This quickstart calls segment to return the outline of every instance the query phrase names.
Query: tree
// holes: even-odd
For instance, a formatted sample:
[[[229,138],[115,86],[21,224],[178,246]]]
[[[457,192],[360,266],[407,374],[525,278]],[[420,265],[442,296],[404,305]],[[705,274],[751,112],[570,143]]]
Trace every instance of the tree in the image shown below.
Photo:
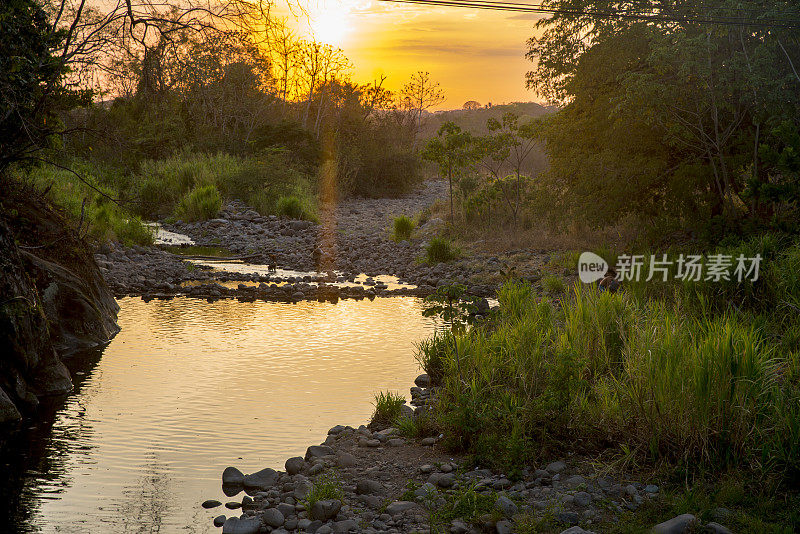
[[[695,21],[709,16],[701,2],[667,3],[658,8],[673,21],[652,19],[646,21],[596,16],[602,11],[652,9],[649,1],[618,2],[557,0],[552,6],[558,13],[538,23],[542,36],[529,41],[528,57],[538,64],[527,76],[528,86],[563,107],[560,113],[546,121],[542,134],[551,163],[543,181],[559,211],[569,217],[576,212],[589,224],[605,226],[631,214],[642,220],[670,219],[684,226],[688,222],[708,228],[710,221],[724,228],[737,229],[746,221],[772,225],[777,214],[798,215],[796,203],[754,193],[771,189],[770,184],[786,184],[793,179],[788,171],[762,155],[785,145],[779,125],[787,123],[790,130],[800,133],[800,77],[795,73],[800,46],[796,31],[776,25],[762,24],[758,20],[784,20],[787,16],[800,17],[800,11],[779,0],[768,0],[759,5],[759,17],[751,24],[726,25]],[[721,1],[714,13],[741,8],[737,2]]]
[[[523,192],[525,177],[522,172],[522,168],[538,142],[538,134],[536,125],[533,121],[520,125],[518,116],[512,112],[505,112],[500,121],[491,117],[487,122],[487,127],[492,133],[476,140],[478,145],[483,166],[491,174],[493,184],[497,185],[512,214],[513,225],[516,230],[519,212],[523,201]]]
[[[433,82],[430,77],[430,72],[418,71],[412,75],[410,81],[404,85],[400,93],[402,104],[405,109],[412,113],[416,127],[417,135],[421,126],[422,114],[432,107],[444,102],[445,98],[444,93],[438,82]],[[416,146],[416,138],[413,145]]]
[[[473,150],[472,137],[470,133],[462,130],[455,123],[448,121],[441,126],[437,133],[437,137],[429,141],[423,153],[423,158],[436,163],[440,177],[447,178],[449,186],[450,206],[450,218],[454,221],[454,208],[453,187],[454,181],[458,180],[461,175],[475,160],[475,151]]]
[[[476,110],[481,108],[481,107],[480,103],[474,100],[470,100],[470,101],[465,102],[462,107],[465,110]]]

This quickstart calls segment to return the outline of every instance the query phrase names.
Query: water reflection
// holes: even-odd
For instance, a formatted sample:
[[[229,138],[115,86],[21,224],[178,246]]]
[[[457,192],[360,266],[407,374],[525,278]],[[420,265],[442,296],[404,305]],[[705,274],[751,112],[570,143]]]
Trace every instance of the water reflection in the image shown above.
[[[22,532],[212,532],[211,518],[223,512],[199,509],[199,503],[210,497],[225,501],[220,484],[221,471],[229,464],[250,472],[266,467],[280,468],[287,457],[302,454],[308,444],[320,442],[332,424],[361,424],[370,417],[372,393],[384,389],[406,392],[418,370],[413,358],[413,344],[433,332],[433,322],[420,316],[421,302],[410,296],[332,303],[308,301],[298,303],[218,301],[212,303],[184,298],[146,303],[134,298],[121,299],[120,323],[123,329],[102,354],[77,363],[76,392],[35,431],[21,434],[0,463],[17,464],[16,478],[5,487],[13,520]]]

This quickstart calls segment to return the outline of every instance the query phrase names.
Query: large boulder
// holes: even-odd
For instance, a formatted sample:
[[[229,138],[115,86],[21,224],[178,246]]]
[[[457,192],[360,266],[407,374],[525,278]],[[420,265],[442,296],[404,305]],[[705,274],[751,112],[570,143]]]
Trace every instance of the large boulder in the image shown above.
[[[4,195],[0,200],[0,318],[0,378],[0,422],[19,419],[20,415],[35,409],[41,396],[68,393],[72,388],[70,374],[60,359],[77,351],[108,342],[117,333],[116,316],[119,308],[102,276],[89,246],[73,229],[76,225],[54,209],[42,198],[25,192],[18,184],[3,183]]]

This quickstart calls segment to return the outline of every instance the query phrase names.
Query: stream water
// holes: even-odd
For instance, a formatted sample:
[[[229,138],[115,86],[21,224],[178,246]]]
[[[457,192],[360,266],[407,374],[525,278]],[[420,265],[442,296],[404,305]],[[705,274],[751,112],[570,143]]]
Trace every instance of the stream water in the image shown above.
[[[8,525],[0,524],[0,532],[126,533],[131,532],[217,532],[210,520],[228,509],[204,510],[199,504],[207,498],[228,502],[221,489],[221,471],[230,464],[250,473],[265,467],[281,469],[286,458],[303,454],[307,446],[324,440],[327,429],[336,424],[360,425],[370,418],[373,394],[382,389],[406,394],[419,370],[413,358],[415,343],[433,333],[433,320],[421,317],[422,302],[410,296],[332,303],[305,301],[294,304],[275,302],[206,301],[182,298],[145,302],[135,298],[120,299],[119,323],[122,330],[105,349],[82,355],[69,362],[77,389],[65,399],[52,400],[42,421],[14,436],[0,452],[0,521],[7,517]]]

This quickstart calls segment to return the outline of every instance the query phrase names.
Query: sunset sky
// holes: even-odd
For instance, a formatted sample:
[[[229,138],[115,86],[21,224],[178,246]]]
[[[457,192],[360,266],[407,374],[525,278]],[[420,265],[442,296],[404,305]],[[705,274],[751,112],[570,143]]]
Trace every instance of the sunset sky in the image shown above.
[[[397,91],[415,70],[429,71],[433,79],[440,82],[448,99],[437,109],[459,109],[466,100],[476,100],[482,104],[521,101],[540,101],[536,94],[525,89],[524,75],[533,65],[525,59],[526,41],[533,33],[533,24],[541,15],[392,3],[375,0],[306,0],[308,15],[289,22],[302,33],[341,48],[354,65],[353,77],[355,81],[365,83],[382,74],[387,75],[386,86]]]

